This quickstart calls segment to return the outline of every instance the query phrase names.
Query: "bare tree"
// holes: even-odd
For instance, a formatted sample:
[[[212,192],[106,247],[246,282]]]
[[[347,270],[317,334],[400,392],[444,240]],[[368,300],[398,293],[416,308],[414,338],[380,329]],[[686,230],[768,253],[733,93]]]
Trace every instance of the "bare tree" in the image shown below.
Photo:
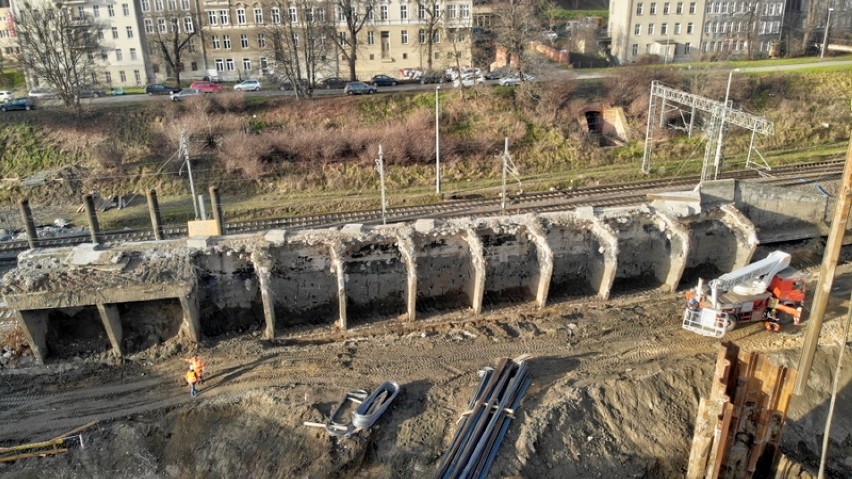
[[[327,36],[333,40],[348,66],[350,80],[357,80],[356,68],[358,45],[358,35],[367,23],[372,20],[376,0],[328,0],[334,16],[328,24],[327,29]],[[336,23],[343,23],[343,31],[338,31]]]
[[[507,64],[515,64],[523,79],[528,62],[527,55],[527,48],[530,43],[540,37],[541,24],[536,14],[536,0],[503,0],[494,4],[493,10],[497,24],[494,28],[496,44],[504,49],[507,59]]]
[[[792,55],[807,51],[808,46],[814,42],[814,32],[818,25],[824,25],[828,15],[828,9],[831,4],[831,0],[813,0],[805,4],[806,10],[800,14],[804,17],[801,23],[803,29],[801,46],[799,50],[791,51]]]
[[[15,10],[17,41],[21,51],[20,61],[30,78],[42,81],[55,89],[67,106],[79,105],[79,91],[81,87],[95,78],[98,70],[97,61],[103,51],[98,40],[98,32],[101,28],[90,15],[74,14],[66,2],[51,2],[45,1],[36,3],[24,2],[15,4]]]
[[[302,97],[312,96],[315,83],[329,67],[330,63],[329,57],[337,54],[328,36],[328,13],[324,7],[310,0],[285,0],[280,4],[284,11],[282,22],[275,22],[264,30],[271,38],[266,48],[272,50],[275,66],[274,78],[278,81],[282,81],[292,86],[297,96]]]
[[[149,51],[153,53],[157,52],[167,67],[168,71],[173,73],[177,86],[181,86],[180,76],[183,69],[183,56],[192,48],[192,40],[197,34],[200,23],[191,12],[165,11],[151,17],[154,24],[154,34],[149,36]]]
[[[441,4],[440,0],[419,0],[417,4],[418,8],[418,20],[420,24],[419,41],[421,49],[425,49],[426,65],[426,70],[430,72],[433,68],[434,52],[440,42],[441,32],[443,28],[443,24],[442,20],[446,12],[441,9]],[[421,68],[422,64],[423,53],[421,53]]]

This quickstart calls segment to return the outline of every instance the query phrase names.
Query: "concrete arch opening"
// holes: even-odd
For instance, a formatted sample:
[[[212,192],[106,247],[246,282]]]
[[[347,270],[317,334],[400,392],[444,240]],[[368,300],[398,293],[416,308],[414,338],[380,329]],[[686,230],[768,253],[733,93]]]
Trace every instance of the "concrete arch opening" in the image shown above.
[[[609,225],[618,233],[618,250],[616,272],[611,292],[615,294],[630,293],[653,290],[661,287],[665,284],[672,266],[673,244],[666,230],[662,230],[655,222],[653,215],[635,212],[629,215],[621,216],[616,220],[608,220]]]
[[[177,336],[183,320],[183,312],[180,302],[177,298],[170,298],[159,300],[121,303],[116,305],[121,324],[122,336],[122,345],[125,353],[131,353],[138,352]]]
[[[243,332],[252,327],[260,327],[263,323],[263,311],[256,271],[249,255],[233,250],[228,250],[197,256],[196,261],[198,276],[199,315],[202,335],[210,337],[231,332]]]
[[[687,289],[695,286],[699,278],[710,279],[716,278],[736,268],[739,245],[739,241],[734,231],[726,224],[717,220],[701,221],[689,223],[689,240],[691,248],[680,284],[680,289]]]
[[[343,264],[345,276],[347,323],[352,326],[375,319],[398,316],[407,312],[406,296],[407,280],[407,268],[393,239],[385,241],[347,245],[343,255]]]
[[[336,276],[332,271],[331,261],[327,244],[300,244],[296,243],[270,248],[269,254],[271,261],[269,281],[276,321],[275,330],[282,331],[292,327],[306,325],[330,325],[337,321],[339,309],[337,282]]]
[[[597,237],[588,229],[584,229],[575,224],[567,225],[551,224],[546,233],[547,241],[553,252],[553,271],[548,301],[553,302],[562,301],[577,297],[597,295],[603,275],[605,260],[601,252],[602,246]]]
[[[438,238],[424,235],[415,237],[417,273],[417,285],[416,308],[418,313],[435,313],[444,311],[464,309],[472,307],[472,294],[474,275],[469,244],[459,233]]]
[[[47,313],[47,324],[45,336],[45,341],[48,357],[63,359],[71,358],[75,356],[106,352],[111,349],[110,342],[96,306],[88,306],[69,308],[59,308],[51,310]]]
[[[477,232],[482,242],[486,268],[485,277],[485,288],[482,305],[492,307],[500,305],[534,301],[541,267],[534,242],[530,240],[525,227],[515,227],[507,230],[487,228],[478,229]]]

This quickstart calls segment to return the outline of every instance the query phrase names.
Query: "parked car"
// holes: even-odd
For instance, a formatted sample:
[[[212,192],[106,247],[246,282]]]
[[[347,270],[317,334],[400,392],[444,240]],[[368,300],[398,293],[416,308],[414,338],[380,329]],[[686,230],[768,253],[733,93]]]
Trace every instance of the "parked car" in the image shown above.
[[[125,89],[121,87],[117,87],[112,89],[110,94],[113,96],[118,96],[125,95],[126,93]]]
[[[100,97],[105,96],[105,90],[92,87],[85,86],[78,88],[78,98],[96,98]]]
[[[284,90],[289,91],[294,90],[294,86],[291,80],[284,78],[279,85],[279,90]],[[305,79],[299,78],[297,82],[303,90],[309,89],[310,83]]]
[[[194,89],[200,90],[204,93],[218,93],[223,91],[223,88],[220,84],[209,81],[193,81],[189,88]]]
[[[18,98],[16,99],[12,99],[5,103],[0,104],[0,111],[7,112],[5,111],[24,110],[28,111],[35,108],[35,103],[29,98]]]
[[[145,89],[145,93],[149,95],[169,95],[181,91],[181,87],[171,86],[160,83],[148,84]]]
[[[203,96],[205,92],[195,88],[189,88],[181,90],[180,92],[174,92],[170,94],[171,101],[181,101],[189,97]]]
[[[519,74],[515,74],[510,76],[502,78],[498,81],[499,85],[504,86],[515,86],[520,84],[524,82],[529,82],[533,81],[535,77],[531,75],[523,75],[523,79]]]
[[[447,76],[446,76],[444,72],[438,71],[431,71],[425,73],[421,76],[419,80],[421,84],[438,83],[442,83],[449,80]]]
[[[385,75],[377,75],[371,78],[371,84],[376,87],[381,86],[395,86],[399,84],[399,80],[395,78]]]
[[[54,99],[59,97],[59,93],[49,88],[37,87],[30,90],[28,96],[32,98]]]
[[[472,87],[476,85],[482,84],[485,82],[485,78],[480,75],[467,74],[460,77],[453,81],[453,86],[457,88],[462,86],[467,87]]]
[[[1,90],[0,91],[0,102],[6,102],[12,99],[13,99],[13,95],[11,91]]]
[[[344,88],[349,81],[344,79],[340,77],[331,77],[321,80],[318,84],[318,88],[331,89],[337,89]]]
[[[494,70],[485,74],[484,77],[487,80],[498,80],[505,77],[510,76],[517,72],[507,67],[502,67]]]
[[[259,91],[262,87],[261,81],[256,80],[245,80],[233,86],[234,90],[241,91]]]
[[[348,82],[344,88],[344,93],[348,95],[373,94],[377,93],[377,89],[375,86],[367,84],[363,82]]]

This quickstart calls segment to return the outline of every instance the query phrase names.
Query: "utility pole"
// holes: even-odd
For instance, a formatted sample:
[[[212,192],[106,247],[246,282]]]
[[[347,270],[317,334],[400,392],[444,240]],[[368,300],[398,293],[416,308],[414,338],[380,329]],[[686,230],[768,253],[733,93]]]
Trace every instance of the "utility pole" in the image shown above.
[[[727,85],[725,99],[721,114],[721,119],[719,127],[718,141],[717,141],[714,165],[714,180],[717,180],[721,169],[721,151],[722,147],[725,123],[728,109],[728,104],[733,73],[739,71],[738,67],[737,69],[730,70]]]
[[[184,160],[188,172],[191,191],[192,202],[194,207],[195,219],[199,220],[199,212],[196,197],[193,175],[192,176],[191,162],[188,149],[188,136],[185,130],[181,130],[179,150],[180,149],[179,153]]]
[[[507,193],[507,178],[510,173],[513,177],[514,176],[520,188],[521,184],[518,171],[508,151],[508,137],[504,137],[504,151],[501,157],[502,161],[502,179],[501,202],[501,212],[505,213]]]
[[[439,114],[440,110],[439,103],[439,96],[440,84],[437,84],[435,92],[435,144],[436,166],[436,194],[441,195],[441,182],[440,159],[440,145],[439,122],[440,115]]]
[[[820,52],[820,62],[823,59],[827,46],[829,31],[831,18],[831,14],[834,8],[829,8],[825,27],[824,32],[824,36]]]
[[[386,225],[386,210],[387,206],[385,188],[385,182],[383,160],[383,152],[382,147],[383,146],[379,145],[379,158],[375,160],[380,176],[381,199],[382,219],[382,223]]]
[[[800,358],[798,365],[798,372],[794,391],[795,395],[801,395],[805,392],[809,375],[817,348],[823,320],[835,275],[837,263],[843,242],[846,227],[852,205],[852,138],[850,138],[842,180],[841,188],[837,196],[834,212],[834,216],[825,248],[818,279],[817,286],[808,320]]]

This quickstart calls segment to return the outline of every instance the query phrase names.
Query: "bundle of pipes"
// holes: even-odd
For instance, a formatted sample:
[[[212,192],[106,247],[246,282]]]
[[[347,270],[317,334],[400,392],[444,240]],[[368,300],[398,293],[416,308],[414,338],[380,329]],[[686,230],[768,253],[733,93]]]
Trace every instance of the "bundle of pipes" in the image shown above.
[[[485,478],[494,460],[516,410],[529,385],[530,381],[526,360],[529,356],[523,356],[513,360],[506,358],[501,359],[495,368],[487,367],[480,371],[481,381],[465,412],[461,416],[458,422],[458,426],[448,449],[443,456],[435,475],[435,479],[466,478]]]

